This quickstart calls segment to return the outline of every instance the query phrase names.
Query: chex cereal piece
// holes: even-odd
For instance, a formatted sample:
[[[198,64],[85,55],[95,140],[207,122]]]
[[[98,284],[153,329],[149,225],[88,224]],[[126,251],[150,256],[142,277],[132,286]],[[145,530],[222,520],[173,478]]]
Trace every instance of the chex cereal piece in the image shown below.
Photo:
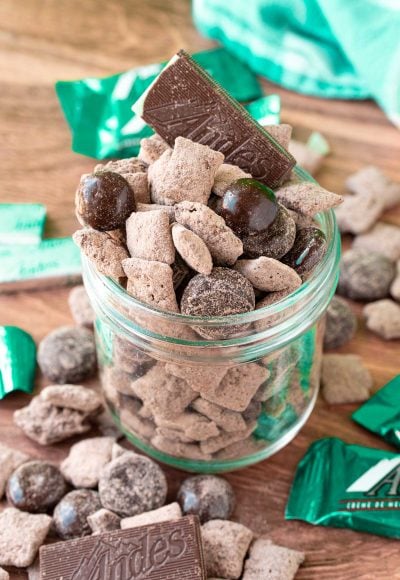
[[[379,221],[370,231],[356,237],[353,242],[353,248],[379,253],[384,256],[393,261],[400,259],[400,227],[388,224]]]
[[[185,412],[172,419],[163,419],[157,420],[158,427],[173,430],[183,433],[187,438],[193,441],[204,441],[218,436],[220,432],[214,421],[210,420],[205,416],[195,412]]]
[[[298,165],[300,166],[313,176],[321,166],[324,158],[324,155],[310,148],[307,144],[291,138],[288,148],[289,151],[293,156],[296,160]]]
[[[1,443],[0,444],[0,499],[2,498],[4,493],[7,481],[12,473],[21,465],[31,459],[27,454],[11,448]]]
[[[26,567],[32,564],[39,548],[43,543],[49,531],[52,520],[50,516],[43,514],[32,514],[20,511],[14,508],[7,508],[0,513],[0,565],[7,566]]]
[[[153,510],[134,516],[121,519],[121,529],[125,529],[173,520],[179,519],[182,515],[182,511],[177,501],[157,509]]]
[[[379,218],[383,211],[383,201],[373,193],[369,193],[362,196],[352,196],[348,195],[344,197],[343,203],[335,212],[339,230],[343,233],[359,234],[365,232],[371,228]]]
[[[175,221],[175,213],[174,206],[163,205],[159,204],[145,203],[140,203],[140,201],[137,205],[136,210],[138,212],[161,211],[165,212],[168,216],[170,224]]]
[[[213,150],[208,146],[199,144],[182,137],[177,137],[172,152],[167,151],[149,167],[148,175],[151,186],[151,196],[153,202],[171,205],[181,201],[186,200],[207,204],[217,169],[223,162],[225,156],[221,153]]]
[[[216,425],[220,427],[226,432],[230,433],[244,430],[246,427],[246,423],[243,417],[240,413],[226,409],[216,404],[199,397],[192,404],[193,409],[209,418],[210,420],[214,421]]]
[[[175,252],[170,229],[168,216],[165,212],[159,211],[144,212],[132,213],[126,222],[127,242],[127,246],[131,257],[154,261],[162,262],[168,264],[173,264],[175,257]]]
[[[290,288],[292,292],[302,284],[302,279],[292,268],[275,259],[262,256],[256,259],[242,259],[237,261],[234,268],[247,278],[255,288],[267,292],[272,292],[279,291]]]
[[[396,266],[396,276],[393,281],[390,288],[390,292],[393,297],[395,300],[400,301],[400,260],[398,260]]]
[[[154,434],[156,426],[154,422],[150,419],[142,418],[136,413],[131,411],[127,408],[123,408],[120,412],[120,419],[122,426],[131,431],[132,431],[144,439],[150,439]]]
[[[214,457],[219,460],[236,458],[248,456],[258,452],[263,447],[265,443],[261,440],[256,440],[251,436],[246,439],[241,440],[230,444],[224,448],[219,451]]]
[[[243,245],[241,241],[226,224],[223,218],[219,216],[208,207],[202,204],[188,201],[183,201],[175,206],[175,213],[176,221],[189,229],[198,235],[206,244],[214,260],[215,264],[225,264],[232,265],[243,252]]]
[[[196,443],[193,439],[187,436],[186,436],[184,432],[169,428],[163,427],[156,427],[156,434],[161,436],[164,438],[174,442],[176,441],[184,443]]]
[[[120,525],[121,519],[118,515],[111,511],[104,508],[102,508],[87,517],[87,521],[94,535],[104,532],[120,529]]]
[[[325,189],[315,183],[303,181],[303,182],[282,187],[275,192],[278,200],[286,207],[310,217],[314,216],[320,212],[326,211],[339,205],[343,202],[343,197]]]
[[[178,441],[172,441],[158,434],[151,439],[152,446],[165,453],[173,456],[195,460],[202,460],[207,461],[211,459],[211,455],[209,454],[203,453],[198,444],[194,443],[185,443]]]
[[[94,438],[85,439],[72,446],[66,459],[61,463],[60,468],[61,472],[67,481],[68,481],[76,488],[95,488],[98,484],[100,474],[103,468],[111,459],[112,449],[115,439],[111,437],[92,437]]]
[[[75,232],[72,237],[75,242],[80,248],[84,255],[95,265],[97,270],[104,275],[116,278],[123,277],[124,273],[121,262],[130,256],[125,247],[121,245],[106,232],[102,232],[88,228],[84,228]]]
[[[147,173],[143,172],[133,173],[125,174],[124,177],[129,184],[133,191],[136,204],[137,203],[150,203],[150,194]]]
[[[305,558],[305,554],[301,552],[273,544],[269,539],[259,538],[254,542],[250,548],[249,558],[245,562],[243,580],[260,580],[263,578],[270,578],[274,580],[293,580],[300,566],[303,562]]]
[[[218,435],[201,442],[200,445],[201,450],[205,453],[209,453],[213,454],[228,446],[237,442],[248,438],[257,426],[255,421],[250,424],[243,430],[234,433],[222,432]]]
[[[68,302],[71,313],[74,320],[77,324],[88,328],[92,328],[95,319],[95,315],[85,288],[82,284],[74,287],[70,292],[68,298]]]
[[[0,567],[0,580],[9,580],[10,577],[8,573],[4,569]]]
[[[225,520],[216,519],[205,523],[202,527],[202,537],[204,552],[208,575],[225,578],[237,579],[241,576],[243,568],[243,563],[250,544],[253,538],[253,534],[251,530],[241,524]]]
[[[283,124],[269,125],[264,125],[264,129],[267,130],[270,135],[283,147],[288,150],[291,137],[292,133],[292,125],[281,123]]]
[[[119,174],[125,176],[125,174],[130,174],[138,172],[142,172],[146,170],[146,165],[143,161],[136,157],[132,157],[130,158],[121,159],[114,161],[110,161],[104,164],[99,164],[95,166],[94,171],[95,173],[101,171],[111,171]]]
[[[91,414],[100,410],[103,406],[101,397],[92,389],[86,387],[75,385],[65,384],[63,385],[52,385],[44,388],[39,395],[40,399],[45,402],[58,407],[63,407],[76,410],[86,414]]]
[[[363,364],[362,359],[356,355],[328,354],[323,356],[321,381],[322,385],[322,394],[326,401],[331,404],[339,404],[357,402],[363,401],[369,398],[373,383],[372,378],[370,373]]]
[[[165,368],[166,372],[187,381],[191,388],[196,391],[201,391],[206,388],[214,389],[219,385],[222,379],[226,374],[230,367],[222,366],[219,367],[215,366],[211,367],[203,365],[193,366],[185,364],[167,363]]]
[[[252,176],[250,174],[245,172],[237,166],[225,163],[223,163],[217,170],[215,176],[214,183],[212,189],[213,193],[217,196],[222,197],[228,188],[230,184],[239,179],[245,178],[249,178]]]
[[[184,261],[194,270],[205,275],[210,275],[213,265],[211,254],[203,240],[195,233],[181,225],[182,224],[174,223],[171,229],[173,241],[176,249]]]
[[[173,285],[173,272],[171,267],[164,263],[156,261],[145,260],[137,258],[128,258],[123,261],[124,272],[128,278],[127,291],[137,299],[163,310],[174,312],[178,312],[179,310]]]
[[[363,314],[366,320],[366,324],[368,328],[386,340],[396,339],[400,338],[400,305],[389,299],[383,299],[366,305],[363,310]]]
[[[157,134],[155,134],[148,138],[143,138],[140,142],[140,148],[138,156],[140,160],[150,165],[160,157],[165,151],[170,149],[169,145]]]
[[[374,166],[365,166],[355,173],[349,176],[345,183],[348,190],[357,195],[363,195],[371,193],[382,200],[385,209],[389,209],[400,204],[400,184],[393,181],[389,178],[378,168]]]

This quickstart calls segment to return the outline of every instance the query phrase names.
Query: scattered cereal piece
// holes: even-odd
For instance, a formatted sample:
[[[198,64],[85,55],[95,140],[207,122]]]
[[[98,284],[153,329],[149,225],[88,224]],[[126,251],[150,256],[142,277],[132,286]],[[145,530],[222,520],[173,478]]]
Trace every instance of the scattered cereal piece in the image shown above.
[[[93,333],[87,329],[80,327],[63,326],[54,330],[44,337],[38,346],[38,363],[42,372],[47,378],[60,384],[65,383],[77,383],[86,379],[94,375],[97,368],[96,351]]]
[[[171,205],[185,200],[207,204],[217,169],[223,162],[225,156],[221,153],[213,150],[209,147],[182,137],[177,137],[173,151],[168,150],[156,161],[149,168],[149,179],[151,186],[152,202]]]
[[[91,414],[99,411],[102,407],[102,399],[95,391],[86,387],[75,385],[63,384],[65,385],[53,385],[44,388],[39,395],[42,401],[58,407],[64,407],[77,410],[85,414]]]
[[[97,512],[102,507],[100,502],[99,495],[96,491],[85,489],[80,489],[69,492],[56,506],[53,515],[54,526],[58,536],[64,540],[86,536],[91,534],[91,528],[87,520],[89,516]]]
[[[92,329],[95,319],[95,314],[89,300],[89,298],[85,288],[82,284],[74,287],[69,293],[68,302],[72,316],[76,324]]]
[[[229,367],[223,366],[219,367],[215,366],[211,367],[206,365],[192,366],[184,364],[171,363],[167,363],[165,368],[166,372],[186,381],[194,391],[201,391],[202,389],[207,387],[212,388],[216,388],[220,383],[223,377],[228,371]]]
[[[298,165],[300,166],[313,176],[318,171],[322,164],[324,157],[324,155],[310,148],[307,144],[291,138],[288,149],[293,156],[296,160]]]
[[[400,260],[398,260],[396,266],[396,276],[393,281],[390,288],[390,292],[394,299],[398,301],[400,301]],[[0,495],[1,497],[1,492]]]
[[[210,520],[228,520],[232,514],[235,504],[235,497],[233,489],[229,482],[221,477],[210,475],[197,475],[189,477],[183,481],[178,491],[177,499],[185,516],[190,514],[198,516],[202,524]]]
[[[172,419],[156,418],[159,427],[175,431],[179,433],[183,433],[186,438],[192,441],[204,441],[219,435],[219,430],[215,423],[204,416],[194,412],[185,412]]]
[[[176,223],[172,225],[172,236],[175,247],[183,259],[192,269],[201,274],[208,275],[211,273],[213,266],[212,258],[207,246],[203,240],[196,234],[192,231],[179,224]]]
[[[373,383],[372,378],[369,372],[363,364],[361,357],[354,355],[327,354],[323,356],[321,380],[323,397],[330,404],[340,404],[358,402],[363,401],[369,398]]]
[[[249,558],[245,562],[243,580],[260,580],[267,577],[276,580],[293,580],[300,566],[305,558],[305,554],[285,547],[275,545],[268,539],[259,538],[254,542],[250,548]]]
[[[111,461],[111,454],[113,445],[116,441],[110,437],[95,437],[93,438],[85,439],[72,446],[68,456],[61,464],[60,469],[65,478],[76,488],[95,488],[98,484],[101,472],[105,465]]]
[[[232,265],[243,252],[243,245],[241,241],[225,223],[224,219],[213,211],[208,207],[202,204],[188,201],[184,201],[175,205],[175,213],[176,221],[192,231],[200,237],[206,244],[216,264],[225,264]]]
[[[73,239],[80,248],[83,253],[95,266],[98,271],[103,274],[114,278],[124,277],[124,272],[121,264],[122,260],[130,257],[125,247],[118,242],[106,232],[101,232],[88,228],[84,228],[73,233]]]
[[[245,172],[237,166],[229,164],[224,163],[218,168],[216,173],[212,190],[215,195],[222,197],[230,184],[239,179],[245,178],[249,178],[252,176]]]
[[[241,259],[237,261],[234,268],[247,278],[255,288],[267,292],[271,292],[283,290],[289,288],[293,291],[301,285],[302,281],[300,277],[295,270],[275,259],[262,256],[252,260]]]
[[[178,441],[172,441],[164,437],[160,434],[157,434],[151,441],[152,446],[164,453],[178,457],[186,458],[192,460],[201,460],[208,461],[212,458],[210,454],[203,453],[198,444],[192,443],[186,443]]]
[[[145,212],[132,213],[126,222],[127,242],[128,249],[132,258],[138,258],[151,261],[172,264],[175,258],[175,250],[171,234],[168,215],[162,211],[151,211]]]
[[[278,199],[285,207],[311,217],[319,213],[333,208],[339,205],[343,201],[343,197],[331,192],[312,182],[305,181],[300,183],[282,187],[275,192]]]
[[[205,523],[202,527],[202,535],[203,545],[207,570],[209,576],[218,576],[223,578],[238,579],[242,573],[244,560],[251,541],[253,537],[252,531],[243,525],[229,521],[216,519]]]
[[[212,454],[217,452],[232,444],[244,439],[247,439],[256,427],[256,422],[254,422],[245,429],[234,433],[222,432],[215,437],[210,438],[200,443],[200,447],[203,452]]]
[[[174,206],[170,206],[150,203],[148,204],[142,203],[138,203],[136,212],[162,211],[168,215],[169,221],[172,224],[175,220],[175,211]]]
[[[243,417],[240,413],[233,411],[199,397],[192,404],[193,409],[204,415],[214,422],[217,426],[222,428],[225,431],[230,433],[244,430],[246,427],[246,423]]]
[[[400,338],[400,306],[392,300],[386,299],[384,300],[380,300],[366,305],[363,310],[363,314],[366,319],[366,323],[368,328],[386,340],[391,340]]]
[[[0,443],[0,500],[2,499],[5,489],[7,481],[10,476],[14,470],[24,463],[30,460],[30,457],[26,454]]]
[[[31,514],[20,511],[14,508],[7,508],[0,513],[0,565],[5,566],[27,567],[33,563],[39,548],[43,543],[49,531],[52,519],[48,515],[40,514]]]
[[[138,172],[124,175],[124,177],[130,186],[133,192],[134,197],[136,204],[141,203],[150,203],[150,196],[148,180],[146,172]]]
[[[379,221],[371,230],[364,234],[356,237],[353,242],[353,248],[378,253],[393,261],[400,259],[400,227],[380,222]]]
[[[169,146],[157,133],[148,138],[143,138],[140,142],[140,148],[138,156],[140,160],[150,165],[160,157],[166,150],[170,150]]]
[[[165,263],[154,261],[149,261],[137,258],[129,258],[123,261],[123,267],[128,279],[127,291],[137,299],[145,303],[170,312],[178,312],[179,310],[173,285],[173,271],[171,267]]]
[[[327,243],[325,234],[319,229],[315,227],[311,227],[298,230],[295,241],[290,251],[282,258],[282,262],[289,266],[300,275],[303,279],[307,278],[322,259],[326,253],[327,249]]]
[[[19,409],[14,412],[14,423],[21,428],[25,435],[38,443],[42,445],[50,445],[64,440],[75,435],[81,434],[90,430],[91,425],[86,422],[87,416],[78,411],[70,409],[56,407],[41,400],[40,397],[36,397],[31,400],[28,406]]]
[[[146,170],[146,164],[140,159],[136,157],[131,157],[108,162],[104,164],[99,164],[94,167],[94,172],[105,171],[111,171],[117,173],[121,175],[130,174],[138,172],[142,172]]]
[[[292,133],[292,125],[281,123],[283,124],[269,125],[265,125],[264,128],[281,146],[287,150],[289,149],[289,145]]]
[[[390,286],[395,276],[395,266],[388,258],[372,251],[357,249],[353,249],[344,253],[341,260],[338,290],[339,293],[352,299],[371,301],[386,297],[389,293]]]
[[[357,318],[348,304],[342,299],[336,296],[334,296],[326,312],[326,326],[324,338],[324,349],[328,350],[340,347],[348,342],[354,335],[357,328]]]
[[[144,456],[125,453],[118,458],[112,461],[104,468],[99,481],[99,492],[102,506],[124,517],[134,516],[160,507],[164,504],[167,493],[167,484],[165,476],[160,467],[152,460]]]
[[[115,530],[120,529],[120,525],[121,519],[118,515],[108,510],[102,508],[88,516],[87,520],[89,525],[91,529],[94,534],[99,534],[107,531],[111,531]]]
[[[339,229],[343,233],[359,234],[367,231],[378,220],[384,209],[382,199],[374,194],[371,193],[363,195],[353,196],[348,195],[344,197],[343,203],[335,212]]]
[[[0,567],[0,580],[9,580],[10,577],[8,573],[4,569]]]
[[[374,195],[382,200],[386,210],[394,207],[400,203],[400,184],[393,181],[389,178],[378,168],[374,166],[365,166],[355,173],[349,176],[346,182],[346,187],[354,194],[358,196],[369,194]]]
[[[121,529],[135,528],[135,527],[153,524],[178,519],[182,517],[182,512],[179,503],[175,502],[153,510],[131,517],[121,519]]]

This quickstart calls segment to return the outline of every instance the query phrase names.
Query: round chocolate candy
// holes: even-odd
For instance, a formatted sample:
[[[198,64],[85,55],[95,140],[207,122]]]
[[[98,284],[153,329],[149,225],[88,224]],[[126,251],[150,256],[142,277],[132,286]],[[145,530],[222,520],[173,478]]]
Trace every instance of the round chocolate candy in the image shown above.
[[[332,300],[326,312],[326,326],[324,338],[324,349],[327,350],[340,347],[348,342],[354,336],[357,326],[357,319],[354,313],[348,304],[342,299],[336,296]]]
[[[97,230],[102,231],[114,230],[124,225],[127,219],[136,208],[133,190],[123,176],[117,173],[109,171],[100,171],[96,173],[85,175],[82,177],[76,193],[76,209],[78,217],[84,224],[88,225]]]
[[[311,272],[320,261],[326,253],[327,247],[325,234],[316,227],[310,227],[299,230],[296,236],[294,244],[290,251],[280,260],[295,270],[299,275],[303,277]]]
[[[226,479],[212,475],[200,475],[190,477],[184,480],[179,490],[177,499],[181,507],[184,514],[190,514],[197,515],[202,523],[206,522],[213,519],[229,519],[233,511],[235,503],[235,497],[232,487]]]
[[[262,256],[273,258],[279,260],[291,249],[294,243],[296,235],[296,225],[286,209],[282,205],[278,204],[278,208],[276,218],[270,225],[266,231],[257,233],[251,234],[242,238],[244,253],[248,258],[257,258]]]
[[[56,505],[53,516],[54,526],[59,537],[65,540],[90,535],[92,531],[87,521],[88,517],[97,511],[102,508],[98,493],[92,490],[84,489],[79,489],[69,493]]]
[[[390,291],[390,287],[396,272],[395,266],[391,260],[381,254],[365,250],[357,249],[351,249],[343,254],[340,265],[340,275],[338,287],[338,293],[355,300],[374,301],[388,296]]]
[[[61,499],[67,492],[68,488],[67,484],[58,468],[49,462],[39,461],[28,461],[14,471],[8,481],[6,492],[8,501],[14,506],[20,510],[34,513],[43,513],[52,509]]]
[[[224,219],[226,223],[234,232],[239,237],[241,237],[266,231],[275,219],[278,211],[278,206],[274,192],[263,184],[252,178],[242,178],[232,183],[225,192],[220,203],[217,204],[215,209]]]

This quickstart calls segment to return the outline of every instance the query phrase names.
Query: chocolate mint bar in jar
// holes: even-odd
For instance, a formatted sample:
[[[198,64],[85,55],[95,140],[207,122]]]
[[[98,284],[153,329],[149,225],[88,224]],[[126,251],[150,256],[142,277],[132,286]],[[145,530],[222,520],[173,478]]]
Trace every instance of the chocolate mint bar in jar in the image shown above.
[[[95,326],[104,395],[117,425],[139,449],[166,463],[192,471],[217,472],[238,468],[264,459],[288,443],[305,423],[314,405],[318,390],[322,346],[323,316],[335,290],[338,275],[339,239],[332,209],[341,202],[341,197],[320,187],[298,168],[287,150],[291,127],[281,125],[262,128],[198,66],[183,50],[174,57],[134,107],[157,134],[142,141],[139,157],[108,162],[81,178],[76,197],[77,216],[83,228],[73,235],[83,254],[84,280],[96,317]]]

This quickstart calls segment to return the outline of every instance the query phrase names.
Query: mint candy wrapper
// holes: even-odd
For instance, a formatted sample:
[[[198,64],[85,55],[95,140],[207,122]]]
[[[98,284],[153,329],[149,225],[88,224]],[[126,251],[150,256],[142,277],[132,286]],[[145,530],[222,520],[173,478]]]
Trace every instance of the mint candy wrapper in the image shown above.
[[[0,203],[0,244],[13,246],[28,245],[37,245],[41,242],[46,218],[46,210],[45,206],[39,203]]]
[[[382,388],[356,411],[352,415],[353,420],[368,430],[378,435],[388,442],[400,448],[400,375],[398,375]]]
[[[28,333],[17,327],[13,326],[0,326],[0,400],[10,393],[19,390],[28,393],[32,393],[34,387],[34,383],[36,363],[36,346],[32,338]]]
[[[56,92],[68,124],[72,132],[72,148],[75,152],[101,159],[109,157],[125,157],[134,156],[138,154],[141,139],[152,134],[153,130],[131,112],[131,106],[149,86],[165,66],[166,62],[137,68],[105,78],[89,78],[76,81],[60,81],[56,83]],[[248,101],[262,97],[261,87],[254,73],[243,63],[223,48],[218,48],[194,54],[193,58],[201,66],[236,99],[240,101]]]
[[[287,520],[302,520],[314,525],[328,526],[351,529],[380,535],[393,538],[400,538],[400,454],[354,445],[349,445],[336,438],[327,438],[319,440],[312,444],[298,466],[292,486],[285,514]]]

